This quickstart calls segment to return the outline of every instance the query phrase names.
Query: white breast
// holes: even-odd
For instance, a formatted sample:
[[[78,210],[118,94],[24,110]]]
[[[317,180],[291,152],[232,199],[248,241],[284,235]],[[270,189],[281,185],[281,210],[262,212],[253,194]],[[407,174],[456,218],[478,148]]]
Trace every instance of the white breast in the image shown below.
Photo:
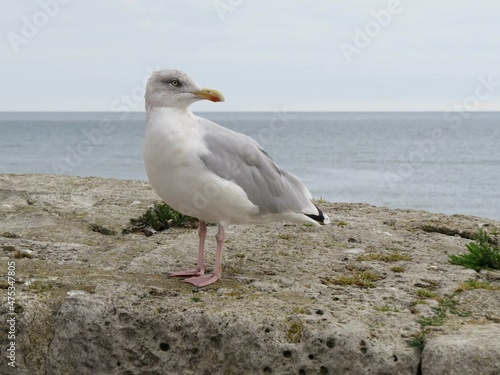
[[[148,121],[144,149],[144,159],[146,171],[151,185],[162,199],[170,206],[184,214],[196,217],[210,222],[233,223],[237,224],[246,222],[258,212],[258,208],[249,200],[245,192],[233,182],[222,179],[208,170],[198,156],[207,150],[203,141],[204,132],[191,112],[181,112],[170,109],[163,109],[148,113]]]

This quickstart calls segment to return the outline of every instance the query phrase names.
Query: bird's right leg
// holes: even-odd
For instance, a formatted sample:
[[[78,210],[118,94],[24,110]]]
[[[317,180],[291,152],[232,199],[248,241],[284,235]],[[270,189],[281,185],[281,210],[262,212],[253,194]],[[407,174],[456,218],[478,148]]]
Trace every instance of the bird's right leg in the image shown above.
[[[197,269],[191,270],[172,272],[169,273],[169,276],[179,277],[186,276],[203,276],[205,272],[204,250],[205,242],[207,231],[206,222],[201,220],[200,219],[199,226],[199,249]]]

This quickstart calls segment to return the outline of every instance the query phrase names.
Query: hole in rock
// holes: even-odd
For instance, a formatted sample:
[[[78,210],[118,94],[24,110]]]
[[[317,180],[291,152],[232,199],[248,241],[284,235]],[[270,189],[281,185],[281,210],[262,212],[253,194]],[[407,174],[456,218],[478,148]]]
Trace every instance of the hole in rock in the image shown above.
[[[332,348],[335,346],[335,339],[333,338],[329,338],[326,343],[327,347]]]

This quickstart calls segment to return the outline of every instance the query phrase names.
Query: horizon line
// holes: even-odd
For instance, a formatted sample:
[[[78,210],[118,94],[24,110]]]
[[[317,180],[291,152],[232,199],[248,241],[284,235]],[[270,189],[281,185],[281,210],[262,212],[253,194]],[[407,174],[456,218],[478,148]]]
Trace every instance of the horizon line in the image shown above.
[[[498,110],[465,111],[435,110],[289,110],[281,111],[279,112],[298,113],[449,113],[500,113],[500,109]],[[57,111],[46,111],[30,110],[22,111],[0,110],[0,114],[15,113],[95,113],[106,113],[121,114],[125,113],[134,114],[145,114],[147,111],[113,111],[91,110],[71,110],[67,111],[63,110]],[[225,111],[203,110],[196,110],[191,112],[218,113],[273,113],[278,111],[272,110],[231,110]]]

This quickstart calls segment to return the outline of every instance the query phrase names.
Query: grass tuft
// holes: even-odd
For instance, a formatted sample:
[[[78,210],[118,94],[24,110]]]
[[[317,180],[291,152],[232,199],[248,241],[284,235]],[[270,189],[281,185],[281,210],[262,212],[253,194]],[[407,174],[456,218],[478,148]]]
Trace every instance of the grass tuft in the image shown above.
[[[457,255],[450,255],[450,263],[479,271],[482,269],[500,269],[500,248],[492,243],[498,243],[498,231],[495,230],[493,234],[495,238],[491,238],[485,230],[480,229],[475,238],[475,242],[471,242],[466,245],[469,253]]]
[[[376,273],[368,271],[354,271],[353,275],[351,276],[344,275],[337,278],[322,278],[322,284],[330,284],[344,286],[356,286],[362,288],[371,288],[375,287],[374,282],[379,280],[383,278],[382,276]]]

